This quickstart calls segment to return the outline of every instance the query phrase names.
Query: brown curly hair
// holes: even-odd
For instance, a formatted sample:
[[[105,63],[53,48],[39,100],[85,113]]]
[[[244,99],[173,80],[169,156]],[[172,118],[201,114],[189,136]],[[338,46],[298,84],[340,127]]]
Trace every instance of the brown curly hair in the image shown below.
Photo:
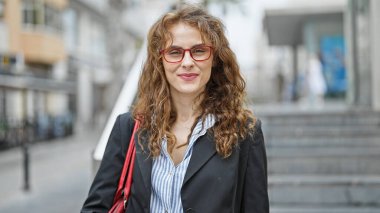
[[[215,125],[211,128],[211,132],[214,136],[216,149],[219,155],[226,158],[231,155],[233,149],[238,143],[238,139],[245,138],[253,130],[255,119],[252,113],[248,110],[244,108],[245,90],[245,82],[241,75],[235,56],[224,33],[224,26],[219,19],[209,14],[203,9],[197,6],[191,5],[187,5],[175,11],[170,12],[161,17],[151,28],[148,34],[148,55],[142,71],[141,77],[139,81],[139,90],[137,102],[133,110],[134,118],[139,119],[141,123],[140,130],[149,132],[147,140],[150,155],[154,157],[158,156],[160,152],[162,139],[166,136],[169,150],[172,150],[176,141],[175,135],[169,131],[176,120],[177,114],[171,99],[169,85],[166,79],[161,56],[160,51],[171,37],[168,30],[172,26],[179,23],[184,23],[196,28],[199,30],[204,40],[209,40],[213,47],[213,65],[210,79],[206,86],[205,91],[198,97],[202,97],[200,104],[200,118],[204,119],[207,114],[215,115],[216,121]],[[142,145],[139,139],[140,147]]]

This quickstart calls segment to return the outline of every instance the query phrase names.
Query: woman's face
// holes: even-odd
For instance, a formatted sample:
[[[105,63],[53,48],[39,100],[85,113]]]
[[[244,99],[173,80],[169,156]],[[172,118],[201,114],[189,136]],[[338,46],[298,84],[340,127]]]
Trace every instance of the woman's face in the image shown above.
[[[162,60],[165,72],[166,78],[170,86],[171,95],[179,97],[190,96],[194,97],[204,91],[206,85],[210,78],[213,59],[212,49],[210,49],[211,55],[207,60],[197,61],[192,58],[189,51],[185,51],[182,61],[174,63],[171,63],[162,58]],[[172,26],[169,30],[173,39],[166,42],[165,49],[172,48],[193,49],[193,55],[196,59],[198,52],[202,55],[202,45],[212,46],[209,41],[203,41],[199,30],[184,23],[179,23]],[[173,51],[173,54],[178,54],[178,52]],[[197,47],[201,47],[198,51]],[[171,52],[167,54],[172,54]]]

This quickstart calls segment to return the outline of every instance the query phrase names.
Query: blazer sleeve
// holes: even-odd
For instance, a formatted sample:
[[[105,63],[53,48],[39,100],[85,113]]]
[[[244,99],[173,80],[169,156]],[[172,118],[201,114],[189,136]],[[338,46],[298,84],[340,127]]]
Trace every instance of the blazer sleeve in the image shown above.
[[[257,213],[269,213],[269,200],[268,195],[267,172],[267,160],[265,147],[263,133],[261,127],[261,121],[257,119],[253,136],[250,139],[249,144],[249,148],[246,173],[245,177],[244,186],[244,191],[242,207],[242,212]]]
[[[103,158],[90,188],[88,196],[83,205],[80,213],[107,213],[113,203],[114,194],[115,194],[123,165],[124,164],[125,156],[129,141],[127,139],[131,137],[133,125],[133,120],[129,112],[118,116],[114,125],[107,143]]]

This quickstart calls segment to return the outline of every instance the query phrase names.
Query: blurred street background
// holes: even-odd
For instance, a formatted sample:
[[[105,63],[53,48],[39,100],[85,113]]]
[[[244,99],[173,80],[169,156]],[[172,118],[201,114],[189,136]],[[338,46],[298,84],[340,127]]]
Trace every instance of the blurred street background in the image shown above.
[[[272,213],[380,213],[380,23],[380,1],[374,0],[153,0],[0,0],[0,213],[79,212],[90,186],[93,176],[102,157],[110,129],[118,114],[128,111],[135,97],[139,74],[145,55],[146,34],[152,23],[162,14],[186,2],[203,4],[210,12],[223,20],[231,46],[235,52],[247,84],[248,105],[262,121],[268,156],[269,190]]]

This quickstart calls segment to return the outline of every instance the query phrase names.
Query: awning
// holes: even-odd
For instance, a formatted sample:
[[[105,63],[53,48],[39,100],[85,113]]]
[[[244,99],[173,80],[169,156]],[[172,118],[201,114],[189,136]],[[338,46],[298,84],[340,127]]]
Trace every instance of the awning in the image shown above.
[[[332,20],[343,19],[344,9],[345,9],[344,4],[340,6],[331,6],[309,7],[284,8],[282,9],[269,9],[265,10],[264,23],[264,28],[268,35],[269,45],[278,46],[291,46],[301,44],[303,36],[302,31],[304,23],[308,21],[319,20]]]

